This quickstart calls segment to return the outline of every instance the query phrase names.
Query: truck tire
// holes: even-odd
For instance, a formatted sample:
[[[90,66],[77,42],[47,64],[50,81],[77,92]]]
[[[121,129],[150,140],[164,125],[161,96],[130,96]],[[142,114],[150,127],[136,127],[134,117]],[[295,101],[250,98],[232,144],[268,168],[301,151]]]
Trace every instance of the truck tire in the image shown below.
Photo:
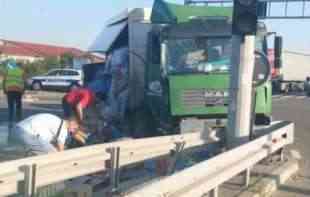
[[[262,115],[257,115],[255,119],[255,125],[270,125],[272,121],[272,116]]]
[[[282,91],[281,86],[281,82],[279,81],[273,81],[272,84],[272,90],[273,94],[280,94]]]

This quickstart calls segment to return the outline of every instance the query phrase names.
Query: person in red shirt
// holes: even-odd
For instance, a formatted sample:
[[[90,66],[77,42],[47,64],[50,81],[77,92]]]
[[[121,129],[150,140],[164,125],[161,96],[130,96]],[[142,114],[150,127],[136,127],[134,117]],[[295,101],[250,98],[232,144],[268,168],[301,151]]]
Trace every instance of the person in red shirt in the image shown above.
[[[80,122],[83,120],[83,110],[88,107],[95,103],[95,93],[91,90],[88,88],[78,88],[74,89],[69,92],[64,96],[63,101],[64,119],[68,119],[75,118]]]

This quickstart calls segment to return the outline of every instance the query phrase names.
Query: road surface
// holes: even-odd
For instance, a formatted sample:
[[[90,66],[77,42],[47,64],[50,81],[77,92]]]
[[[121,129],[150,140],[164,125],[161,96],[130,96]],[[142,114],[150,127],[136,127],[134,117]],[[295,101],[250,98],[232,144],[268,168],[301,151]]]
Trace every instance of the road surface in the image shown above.
[[[289,148],[293,150],[297,150],[301,153],[302,159],[300,165],[301,169],[297,176],[292,178],[288,183],[281,187],[279,191],[273,197],[310,197],[310,98],[303,96],[282,96],[273,99],[273,115],[274,119],[279,120],[289,120],[295,122],[295,143]]]
[[[56,115],[60,115],[62,114],[61,103],[61,99],[57,97],[51,98],[50,99],[46,98],[39,98],[35,96],[32,97],[34,98],[27,98],[23,100],[23,117],[25,118],[38,113],[51,113]],[[2,95],[0,95],[0,124],[2,125],[7,123],[8,119],[8,115],[6,97]]]
[[[274,120],[288,120],[292,121],[296,123],[295,134],[295,144],[290,147],[290,149],[299,151],[303,157],[301,164],[301,170],[299,174],[288,182],[286,185],[282,186],[278,192],[273,196],[278,197],[303,197],[310,196],[310,98],[303,96],[276,96],[273,100],[273,114]],[[42,113],[52,113],[61,116],[62,112],[61,105],[61,99],[56,98],[44,100],[45,99],[27,100],[24,103],[24,117],[27,117],[33,114]],[[0,124],[3,124],[7,122],[7,108],[5,99],[2,97],[0,100]]]
[[[27,98],[23,99],[23,118],[26,118],[34,114],[43,113],[50,113],[61,116],[62,115],[61,102],[61,95],[58,96],[57,94],[53,96],[46,95],[46,93],[40,93],[40,97],[35,95],[35,98],[29,98],[29,93]],[[0,95],[0,121],[1,131],[6,133],[0,133],[1,140],[0,138],[1,145],[6,144],[5,136],[7,136],[7,130],[8,114],[6,98],[1,92]],[[4,147],[0,147],[0,161],[12,160],[23,157],[25,156],[23,151],[20,147],[10,144],[10,146]]]

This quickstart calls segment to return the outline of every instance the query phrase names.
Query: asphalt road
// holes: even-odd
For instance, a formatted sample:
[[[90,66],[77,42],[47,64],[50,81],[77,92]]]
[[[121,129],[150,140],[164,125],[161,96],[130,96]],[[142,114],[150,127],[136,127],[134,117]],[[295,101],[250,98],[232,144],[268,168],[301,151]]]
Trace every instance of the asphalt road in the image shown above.
[[[297,197],[310,196],[310,98],[303,96],[278,96],[273,99],[273,116],[274,120],[287,120],[295,122],[295,143],[288,149],[292,150],[296,150],[300,152],[302,156],[301,166],[301,170],[299,174],[291,180],[285,185],[281,187],[279,192],[278,192],[273,196],[280,197]],[[28,100],[24,100],[24,118],[28,117],[31,115],[39,113],[50,113],[61,116],[62,114],[61,103],[61,99],[57,98],[47,99],[49,100],[42,99]],[[0,124],[3,124],[7,122],[7,110],[6,99],[2,96],[0,99]]]
[[[52,97],[38,98],[38,96],[35,97],[37,98],[27,98],[23,99],[23,118],[26,118],[32,115],[40,113],[50,113],[61,116],[62,115],[61,102],[61,98]],[[7,147],[0,147],[0,162],[3,161],[12,160],[20,158],[25,156],[23,150],[15,146],[9,146]],[[0,121],[1,129],[4,129],[7,131],[6,127],[8,120],[8,114],[6,98],[3,94],[0,93]],[[0,136],[6,136],[7,134],[0,133]],[[0,139],[1,142],[5,141],[4,139]],[[2,130],[0,132],[4,132]]]
[[[283,96],[285,97],[273,98],[273,115],[274,119],[279,120],[287,120],[291,121],[295,123],[295,143],[288,149],[299,151],[302,157],[300,164],[301,169],[297,176],[293,177],[287,184],[281,187],[279,192],[278,192],[273,196],[278,197],[310,197],[310,98],[303,96]]]
[[[40,113],[51,113],[57,115],[62,115],[61,103],[61,99],[57,98],[53,98],[51,99],[24,99],[23,102],[23,118],[26,118],[32,115]],[[0,102],[0,124],[3,124],[7,123],[8,119],[7,102],[5,97],[1,95]]]

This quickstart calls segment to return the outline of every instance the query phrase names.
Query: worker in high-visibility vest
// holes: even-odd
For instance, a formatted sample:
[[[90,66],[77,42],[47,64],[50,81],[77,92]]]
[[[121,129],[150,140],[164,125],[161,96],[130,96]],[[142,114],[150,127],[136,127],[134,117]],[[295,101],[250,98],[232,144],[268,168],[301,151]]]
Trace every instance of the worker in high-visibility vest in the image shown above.
[[[22,118],[22,96],[25,90],[25,81],[24,72],[22,68],[13,60],[8,60],[6,66],[6,72],[4,76],[3,83],[3,89],[5,94],[7,95],[8,109],[9,117],[8,115],[9,127],[10,130],[13,126],[13,124],[14,118],[16,122],[21,120]]]

